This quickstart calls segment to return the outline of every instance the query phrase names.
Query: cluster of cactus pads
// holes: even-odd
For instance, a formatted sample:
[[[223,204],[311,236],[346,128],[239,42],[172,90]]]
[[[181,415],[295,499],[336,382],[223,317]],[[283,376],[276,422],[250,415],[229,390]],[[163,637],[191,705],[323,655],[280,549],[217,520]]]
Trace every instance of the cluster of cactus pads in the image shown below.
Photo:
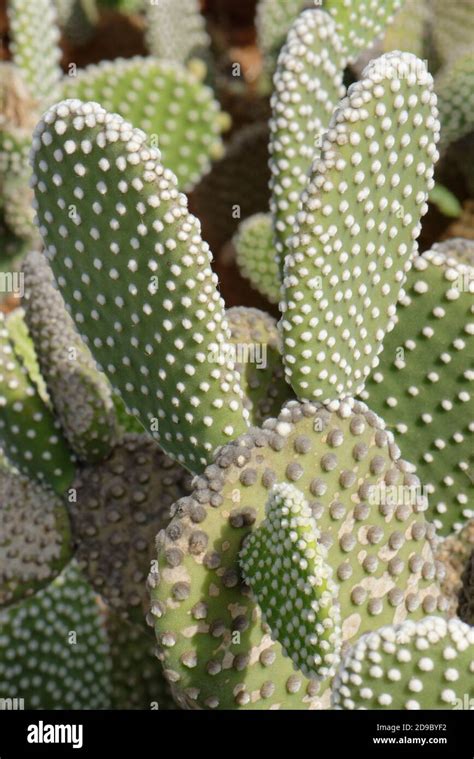
[[[310,8],[297,18],[276,58],[270,127],[270,211],[244,221],[235,238],[239,261],[260,291],[279,307],[280,321],[254,308],[225,308],[212,267],[212,254],[185,194],[219,152],[221,116],[209,90],[182,63],[135,59],[92,66],[60,87],[62,99],[48,107],[34,130],[30,160],[36,222],[44,249],[31,250],[23,262],[23,307],[0,321],[0,694],[27,698],[32,708],[381,709],[451,708],[466,694],[474,696],[473,568],[466,566],[458,618],[442,592],[443,567],[436,555],[441,541],[473,519],[473,432],[474,245],[459,239],[419,254],[417,242],[439,154],[440,124],[432,77],[415,54],[392,51],[370,62],[357,82],[344,90],[343,69],[380,31],[399,3],[327,3],[327,9]],[[184,60],[208,44],[200,26],[192,25]],[[270,59],[281,45],[268,20],[261,22]],[[29,653],[18,663],[16,645]]]

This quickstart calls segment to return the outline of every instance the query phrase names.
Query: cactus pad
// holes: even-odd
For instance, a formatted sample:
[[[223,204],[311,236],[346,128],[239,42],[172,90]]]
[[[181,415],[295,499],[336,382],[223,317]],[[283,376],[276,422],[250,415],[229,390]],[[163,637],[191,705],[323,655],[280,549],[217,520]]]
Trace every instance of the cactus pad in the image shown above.
[[[279,413],[285,401],[293,397],[292,389],[285,381],[280,349],[280,339],[276,322],[271,316],[255,308],[235,307],[225,311],[231,333],[230,344],[234,351],[233,357],[236,362],[236,368],[239,373],[246,405],[249,411],[252,424],[259,425],[266,419]]]
[[[172,504],[187,492],[184,487],[185,471],[165,456],[154,441],[144,435],[139,436],[131,434],[124,437],[107,460],[97,465],[85,466],[79,470],[73,485],[75,496],[68,505],[77,546],[76,558],[95,590],[100,593],[114,610],[131,616],[143,624],[146,590],[146,578],[154,551],[154,537],[168,522]]]
[[[118,428],[110,385],[104,375],[99,372],[89,351],[82,341],[66,308],[62,296],[55,287],[53,274],[44,255],[33,251],[26,258],[23,265],[25,292],[24,304],[27,324],[35,347],[42,374],[46,382],[51,400],[69,445],[79,458],[91,463],[107,456],[118,437]]]
[[[459,600],[459,615],[462,620],[468,624],[474,627],[474,551],[473,549],[466,566],[462,578],[462,587]]]
[[[233,364],[223,357],[216,363],[208,362],[209,355],[229,339],[229,330],[211,266],[212,257],[207,244],[201,240],[199,222],[189,213],[185,196],[178,192],[175,175],[163,167],[159,151],[146,145],[146,136],[115,114],[109,114],[97,104],[70,100],[52,107],[39,123],[33,142],[34,186],[42,234],[56,279],[82,335],[87,337],[93,354],[128,407],[157,438],[164,449],[192,470],[199,470],[212,456],[215,448],[247,428],[241,390]],[[73,205],[72,217],[64,210]]]
[[[334,674],[341,646],[340,611],[338,605],[338,590],[332,576],[332,569],[327,563],[327,549],[321,542],[321,536],[304,495],[293,484],[275,484],[270,492],[265,511],[265,517],[257,529],[249,534],[240,553],[240,564],[244,579],[251,589],[262,611],[262,617],[272,631],[272,637],[281,643],[283,654],[291,658],[295,667],[308,677],[324,679]]]
[[[72,455],[63,439],[58,425],[50,410],[41,398],[36,387],[28,374],[20,357],[16,355],[9,333],[8,321],[0,311],[0,441],[8,459],[26,475],[42,480],[48,484],[60,495],[66,490],[73,478],[74,470]]]
[[[319,10],[307,10],[299,16],[290,30],[287,40],[279,55],[274,81],[274,90],[271,101],[272,109],[270,128],[271,208],[274,228],[277,268],[282,272],[290,238],[293,233],[297,213],[300,209],[300,197],[307,184],[309,171],[327,128],[336,105],[345,93],[342,81],[344,65],[340,40],[335,30],[335,23],[327,14]]]
[[[236,261],[242,275],[250,281],[252,286],[272,303],[278,303],[280,296],[280,288],[281,282],[279,269],[275,257],[275,247],[273,237],[272,219],[270,214],[258,213],[245,220],[240,224],[237,232],[233,239],[234,247],[236,251]]]
[[[204,18],[201,14],[199,0],[182,0],[178,3],[174,0],[161,0],[157,3],[146,2],[146,41],[151,54],[158,58],[176,61],[184,64],[192,58],[206,56],[210,46],[210,39],[206,30]]]
[[[344,54],[348,63],[355,60],[360,52],[370,46],[380,35],[388,24],[392,22],[395,12],[399,10],[404,0],[343,0],[324,0],[324,9],[335,19],[337,31],[343,43]]]
[[[453,619],[448,622],[439,617],[428,617],[416,622],[409,620],[399,625],[387,626],[363,636],[349,651],[344,658],[333,689],[333,696],[336,707],[347,709],[375,709],[410,710],[429,709],[470,708],[474,694],[473,662],[474,656],[474,630],[459,620]]]
[[[20,604],[0,612],[0,699],[24,698],[24,709],[110,709],[111,696],[109,648],[95,595],[94,595],[73,562],[48,586]]]
[[[435,80],[435,87],[438,98],[439,115],[441,126],[441,149],[446,149],[450,144],[474,131],[474,54],[471,50],[441,69]]]
[[[51,581],[63,568],[71,555],[69,522],[64,504],[55,493],[24,477],[0,468],[0,607],[12,603],[32,594]]]
[[[196,480],[194,494],[178,502],[174,518],[158,538],[158,566],[152,569],[149,580],[156,635],[165,673],[175,692],[190,706],[208,708],[292,708],[328,706],[328,693],[324,685],[294,673],[290,660],[282,655],[280,643],[272,642],[267,626],[262,626],[260,611],[242,581],[238,557],[245,537],[262,522],[269,491],[278,482],[297,486],[308,502],[321,533],[321,541],[328,551],[327,561],[340,588],[339,597],[343,641],[348,641],[377,625],[429,613],[444,605],[435,581],[435,571],[430,543],[434,530],[421,513],[426,505],[416,492],[419,481],[407,472],[391,434],[380,428],[382,423],[359,402],[339,404],[333,412],[291,401],[279,416],[224,447],[204,475]],[[385,498],[394,488],[392,502]]]
[[[63,89],[64,95],[86,101],[96,101],[109,112],[119,114],[147,134],[149,143],[160,150],[164,164],[174,172],[181,187],[188,192],[210,169],[212,160],[222,157],[223,149],[221,133],[226,124],[226,119],[213,95],[212,90],[201,82],[192,72],[178,64],[153,58],[135,57],[131,59],[117,59],[90,66],[78,72],[77,77],[66,79]]]
[[[349,88],[348,96],[335,111],[319,157],[314,163],[309,184],[302,197],[302,206],[292,247],[286,258],[282,323],[283,349],[287,377],[299,399],[317,399],[324,402],[360,391],[370,370],[377,365],[385,334],[393,328],[397,301],[417,244],[421,217],[427,210],[427,196],[433,185],[433,163],[437,158],[436,144],[439,128],[431,77],[411,54],[393,53],[371,62],[364,71],[364,78]]]
[[[442,534],[448,534],[473,515],[472,500],[474,493],[473,468],[474,399],[471,387],[474,376],[474,308],[472,298],[474,290],[474,269],[450,256],[451,244],[449,240],[434,251],[428,251],[416,259],[405,286],[405,294],[399,305],[397,315],[398,321],[392,333],[387,337],[379,366],[367,384],[361,397],[396,430],[403,456],[416,466],[417,472],[428,493],[431,517]]]

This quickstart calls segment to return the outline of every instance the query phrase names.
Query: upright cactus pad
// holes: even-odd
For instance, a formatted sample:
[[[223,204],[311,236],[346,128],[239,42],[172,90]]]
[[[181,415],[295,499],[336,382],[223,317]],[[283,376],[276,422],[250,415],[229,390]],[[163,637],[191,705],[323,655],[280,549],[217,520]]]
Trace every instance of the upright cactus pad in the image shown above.
[[[96,598],[73,562],[53,582],[30,598],[18,605],[0,612],[0,699],[24,698],[24,709],[106,709],[111,707],[111,663],[108,643]]]
[[[314,158],[322,144],[324,132],[327,128],[336,105],[345,93],[342,83],[344,64],[340,40],[335,30],[335,23],[327,14],[319,10],[307,10],[299,16],[290,30],[285,44],[280,53],[274,78],[274,89],[271,101],[272,115],[270,122],[271,207],[276,247],[275,253],[278,267],[282,273],[289,239],[292,235],[297,213],[300,209],[300,197],[308,181],[308,174]]]
[[[261,612],[242,580],[239,557],[245,538],[263,522],[270,489],[277,483],[294,485],[306,498],[321,534],[321,543],[327,550],[327,561],[339,586],[342,640],[348,642],[376,625],[402,621],[408,616],[418,617],[444,606],[437,585],[430,541],[434,530],[424,519],[425,499],[418,497],[419,481],[407,472],[391,434],[381,428],[380,421],[359,402],[344,402],[336,412],[290,401],[278,419],[271,420],[222,449],[214,462],[196,482],[194,494],[178,502],[174,518],[158,538],[158,566],[150,573],[149,582],[158,648],[167,678],[180,698],[191,707],[267,709],[271,707],[292,708],[328,707],[327,680],[320,685],[293,670],[290,660],[283,656],[280,643],[272,642],[267,625],[262,625]]]
[[[233,239],[233,243],[236,251],[236,259],[240,272],[251,282],[252,286],[272,303],[279,303],[281,280],[278,265],[275,259],[275,247],[273,237],[272,218],[270,214],[258,213],[250,217],[241,223]]]
[[[71,318],[66,310],[62,296],[55,287],[53,275],[45,257],[36,251],[26,257],[23,266],[25,293],[24,301],[27,325],[35,346],[37,357],[56,413],[71,448],[79,458],[88,462],[100,461],[110,452],[118,437],[119,430],[110,386],[106,378],[97,369],[89,350],[82,341]]]
[[[409,620],[399,625],[383,627],[362,637],[348,652],[344,658],[333,688],[333,699],[336,707],[347,709],[383,709],[402,710],[470,708],[474,694],[474,630],[459,620],[453,619],[448,622],[439,617],[429,617],[417,622]]]
[[[272,630],[272,638],[280,642],[283,654],[291,658],[295,667],[308,677],[324,679],[334,674],[339,658],[341,643],[340,612],[338,604],[338,589],[332,578],[332,569],[327,562],[327,549],[321,542],[321,535],[304,495],[293,485],[284,483],[273,485],[265,510],[265,518],[257,529],[249,534],[240,554],[240,563],[244,579],[250,587],[262,611],[263,618]]]
[[[293,397],[291,389],[285,381],[280,349],[280,339],[276,322],[271,316],[255,308],[235,307],[227,310],[226,314],[231,332],[230,344],[244,394],[245,404],[249,411],[251,424],[259,425],[266,419],[279,413],[284,403]]]
[[[471,0],[456,0],[456,4],[448,4],[443,0],[430,0],[430,7],[433,18],[432,31],[437,54],[444,61],[456,59],[463,49],[467,50],[472,47],[472,28],[474,21],[474,8]]]
[[[335,19],[337,31],[343,43],[344,54],[348,63],[355,60],[360,52],[372,44],[381,34],[387,25],[391,23],[395,13],[403,6],[403,0],[342,0],[323,0],[323,7]]]
[[[396,430],[403,456],[414,464],[429,496],[429,512],[439,531],[445,535],[473,516],[472,501],[474,494],[473,468],[474,464],[474,401],[472,387],[474,376],[474,309],[472,295],[474,291],[474,268],[458,262],[450,253],[451,245],[449,241],[435,251],[428,251],[416,259],[405,286],[405,294],[398,307],[396,326],[385,342],[379,367],[367,384],[362,398]]]
[[[264,55],[266,72],[271,75],[280,49],[293,22],[303,9],[318,4],[316,0],[258,0],[256,16],[256,23],[258,42]]]
[[[139,436],[131,434],[125,436],[105,462],[80,468],[72,488],[74,495],[68,504],[77,548],[76,557],[82,569],[96,591],[100,593],[114,610],[128,616],[143,624],[145,616],[146,579],[154,549],[154,537],[168,523],[172,504],[187,492],[185,488],[186,472],[165,456],[154,441],[143,435]]]
[[[70,533],[69,522],[64,504],[54,492],[22,476],[0,468],[0,607],[15,602],[32,594],[51,581],[64,567],[71,556]]]
[[[59,494],[63,494],[71,482],[74,474],[74,467],[71,454],[62,436],[59,426],[47,405],[42,399],[27,372],[20,356],[16,355],[9,333],[8,321],[2,312],[0,313],[0,441],[8,459],[26,475],[43,481],[48,484]]]
[[[199,0],[160,0],[156,2],[146,2],[146,39],[148,47],[152,55],[162,59],[172,60],[183,64],[196,57],[205,57],[209,51],[210,45],[210,38],[206,30],[204,18],[201,14]]]
[[[365,69],[363,79],[349,88],[348,96],[335,111],[318,160],[314,162],[309,184],[302,197],[302,206],[291,251],[286,258],[282,327],[287,378],[299,398],[327,402],[337,397],[360,392],[371,369],[377,366],[385,335],[393,328],[397,301],[416,249],[421,217],[427,210],[427,195],[433,184],[433,164],[436,160],[439,125],[431,77],[416,58],[410,54],[394,53],[382,56]]]
[[[211,267],[212,256],[206,243],[201,240],[199,222],[189,213],[186,198],[178,192],[175,175],[163,167],[158,149],[147,146],[145,134],[96,104],[73,100],[60,103],[45,114],[36,131],[33,144],[34,184],[41,232],[59,285],[82,334],[88,338],[91,351],[131,411],[139,415],[144,426],[156,436],[165,451],[192,470],[199,470],[211,459],[215,448],[247,428],[241,388],[232,362],[225,358],[225,344],[230,336],[222,302]],[[221,345],[224,349],[217,364],[207,360]],[[66,212],[73,205],[74,214]]]
[[[227,117],[222,112],[210,88],[205,85],[190,71],[181,65],[152,58],[135,57],[131,59],[117,59],[90,66],[78,72],[76,77],[64,79],[63,92],[65,97],[97,102],[108,111],[119,114],[136,127],[147,133],[149,142],[162,153],[164,164],[176,174],[180,187],[187,191],[197,183],[209,170],[213,159],[219,158],[223,155],[222,130],[227,124]]]
[[[10,23],[11,49],[13,61],[20,71],[31,96],[39,103],[53,102],[59,95],[58,85],[62,75],[60,65],[59,33],[57,25],[57,18],[53,0],[36,0],[32,2],[28,0],[9,0],[8,7],[8,14]]]
[[[474,131],[474,54],[471,48],[470,50],[443,68],[435,79],[435,87],[438,98],[439,114],[441,125],[441,147],[445,150],[450,144]]]

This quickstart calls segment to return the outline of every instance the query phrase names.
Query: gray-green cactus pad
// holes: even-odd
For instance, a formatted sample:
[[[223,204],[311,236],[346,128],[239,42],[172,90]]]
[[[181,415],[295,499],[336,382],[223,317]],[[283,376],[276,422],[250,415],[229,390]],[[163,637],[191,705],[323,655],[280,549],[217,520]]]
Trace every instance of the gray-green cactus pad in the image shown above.
[[[0,468],[0,607],[13,603],[32,594],[54,579],[64,567],[71,556],[71,541],[69,520],[63,501],[51,490],[22,476]]]
[[[271,215],[267,213],[257,213],[242,222],[233,238],[233,244],[236,251],[236,261],[242,275],[248,279],[253,287],[272,303],[279,303],[281,282],[279,267],[276,261],[275,248]]]
[[[434,529],[424,518],[425,500],[418,496],[419,481],[407,472],[391,434],[380,428],[382,423],[359,402],[344,402],[334,411],[290,402],[277,420],[271,420],[223,448],[205,474],[196,480],[194,494],[177,503],[176,513],[167,529],[158,536],[158,566],[153,568],[149,580],[156,634],[164,671],[174,690],[188,706],[208,708],[319,708],[329,706],[327,681],[320,685],[293,670],[290,659],[284,657],[279,643],[272,642],[269,628],[262,624],[261,614],[241,576],[238,556],[246,536],[262,522],[269,492],[275,483],[295,484],[309,502],[340,591],[342,638],[347,642],[380,624],[403,621],[408,615],[416,618],[444,607],[435,578],[436,573],[430,544]]]
[[[417,244],[421,217],[427,210],[427,195],[433,184],[433,164],[439,156],[436,149],[439,127],[431,77],[418,60],[410,54],[392,53],[371,62],[364,72],[364,78],[350,87],[348,95],[335,112],[321,150],[321,156],[314,163],[309,184],[302,197],[302,206],[291,251],[286,258],[282,327],[287,378],[299,398],[324,402],[360,392],[371,369],[377,366],[385,335],[393,328],[397,301]]]
[[[24,699],[24,709],[106,709],[111,707],[111,659],[101,614],[95,596],[76,568],[73,562],[48,586],[20,604],[0,612],[0,699]]]
[[[199,471],[212,457],[215,448],[245,430],[247,422],[238,375],[223,349],[219,363],[209,362],[209,355],[227,342],[230,336],[208,245],[201,240],[199,223],[189,212],[185,196],[178,192],[175,175],[163,167],[158,149],[147,146],[146,137],[119,116],[108,113],[97,104],[70,100],[52,107],[39,124],[33,141],[34,183],[41,232],[62,294],[69,306],[82,336],[87,336],[92,353],[131,411],[139,415],[144,426],[156,436],[164,449],[192,470]],[[66,210],[73,204],[75,211],[72,218]]]
[[[470,709],[474,692],[474,630],[456,618],[446,622],[442,617],[428,617],[416,622],[409,620],[399,625],[387,626],[363,636],[347,653],[342,663],[333,688],[333,702],[336,707],[346,709],[379,709],[388,708],[393,710],[446,709]]]
[[[429,514],[442,534],[448,534],[473,515],[472,502],[474,495],[474,401],[472,387],[474,376],[474,269],[451,256],[449,241],[435,250],[426,252],[415,261],[405,286],[405,293],[398,307],[397,323],[391,334],[387,336],[379,366],[367,384],[362,397],[396,432],[403,456],[414,464],[429,497]]]

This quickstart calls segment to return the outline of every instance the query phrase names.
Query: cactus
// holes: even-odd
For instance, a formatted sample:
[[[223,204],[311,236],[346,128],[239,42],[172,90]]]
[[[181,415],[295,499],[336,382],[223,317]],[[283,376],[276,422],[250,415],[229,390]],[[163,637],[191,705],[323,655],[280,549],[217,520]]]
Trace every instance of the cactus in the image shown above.
[[[222,449],[205,474],[196,481],[193,495],[178,502],[173,520],[158,538],[158,566],[152,568],[149,579],[155,629],[164,670],[182,704],[205,708],[266,708],[283,703],[288,708],[328,707],[329,679],[320,683],[296,672],[282,653],[284,630],[278,643],[272,643],[268,628],[261,621],[259,607],[242,583],[239,555],[245,536],[261,528],[269,492],[275,483],[287,483],[301,491],[311,507],[338,588],[342,633],[344,643],[380,624],[411,617],[418,618],[443,606],[435,580],[435,571],[430,544],[435,529],[424,519],[425,499],[416,497],[420,483],[402,463],[391,433],[383,429],[383,424],[359,402],[342,402],[334,412],[293,401],[274,419]],[[403,487],[413,488],[410,506],[400,500]],[[396,490],[392,504],[385,497],[385,484]]]
[[[460,600],[463,582],[463,575],[467,568],[470,556],[474,549],[474,520],[470,520],[461,531],[452,534],[441,540],[435,551],[436,560],[442,564],[444,569],[444,577],[441,584],[442,591],[449,603],[447,611],[449,617],[458,616],[466,622],[470,622],[462,612],[463,605]]]
[[[472,94],[474,78],[474,56],[472,51],[468,51],[444,67],[438,74],[435,81],[435,85],[439,107],[439,115],[442,127],[441,134],[441,148],[446,150],[446,147],[470,133],[474,130],[474,98]]]
[[[197,183],[199,179],[209,171],[212,159],[221,157],[223,150],[221,133],[228,123],[209,87],[205,86],[194,73],[176,63],[138,56],[131,59],[118,59],[89,66],[81,71],[73,78],[64,77],[63,97],[99,102],[104,109],[119,114],[149,135],[151,143],[161,150],[165,164],[177,175],[180,184],[186,192]]]
[[[16,602],[35,593],[52,580],[64,567],[71,556],[70,533],[69,521],[64,505],[55,493],[23,476],[7,470],[2,466],[0,470],[0,607]]]
[[[210,39],[206,31],[204,19],[200,12],[199,0],[182,0],[178,3],[174,0],[159,0],[159,2],[146,2],[146,40],[150,51],[153,56],[185,64],[194,58],[206,58],[210,47]]]
[[[430,709],[467,708],[463,704],[468,703],[474,694],[472,674],[472,664],[474,652],[474,630],[459,620],[454,619],[447,622],[440,617],[428,617],[418,622],[410,620],[398,625],[383,627],[362,637],[345,655],[333,689],[333,700],[336,708],[353,709],[405,709],[409,710]]]
[[[369,378],[361,397],[396,430],[403,455],[414,464],[429,496],[430,515],[441,534],[447,534],[473,515],[470,505],[473,493],[472,467],[473,463],[472,436],[474,431],[472,394],[468,390],[473,378],[472,346],[474,336],[472,294],[474,290],[474,269],[456,259],[457,244],[449,241],[416,259],[405,286],[405,292],[398,309],[396,326],[385,341],[380,363],[375,373]],[[461,243],[461,251],[467,247]]]
[[[274,252],[272,221],[270,214],[259,213],[250,217],[240,224],[238,230],[233,239],[233,243],[236,251],[236,261],[241,272],[251,283],[254,288],[268,299],[270,303],[278,303],[280,296],[279,271]]]
[[[469,625],[474,626],[474,550],[473,550],[466,565],[462,578],[462,587],[459,599],[459,615],[462,620]]]
[[[67,37],[75,43],[80,45],[85,43],[92,38],[99,20],[99,10],[97,6],[96,0],[55,0],[55,4],[59,23]]]

